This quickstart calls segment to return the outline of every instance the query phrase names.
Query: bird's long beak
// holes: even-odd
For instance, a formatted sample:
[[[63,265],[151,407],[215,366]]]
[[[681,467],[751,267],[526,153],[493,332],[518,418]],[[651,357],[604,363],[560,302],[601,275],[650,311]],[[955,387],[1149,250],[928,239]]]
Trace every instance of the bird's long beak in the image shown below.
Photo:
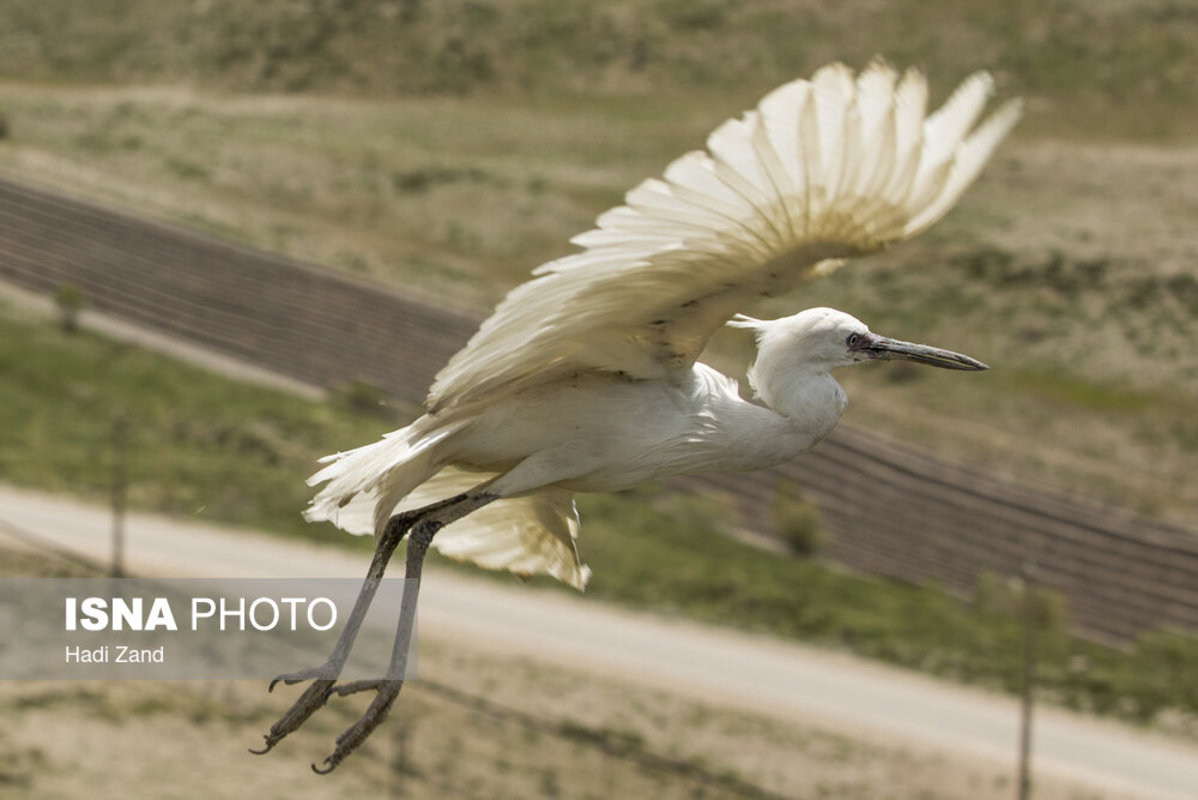
[[[945,349],[888,338],[874,334],[869,334],[861,349],[874,359],[883,360],[901,359],[932,366],[949,369],[977,371],[989,369],[988,365],[968,356]]]

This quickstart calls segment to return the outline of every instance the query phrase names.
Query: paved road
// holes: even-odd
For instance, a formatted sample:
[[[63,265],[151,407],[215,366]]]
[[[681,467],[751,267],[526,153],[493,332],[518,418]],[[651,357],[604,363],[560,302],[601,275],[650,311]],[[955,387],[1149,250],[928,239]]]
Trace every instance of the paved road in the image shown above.
[[[543,660],[696,697],[721,705],[905,741],[917,740],[952,752],[969,753],[1012,765],[1017,734],[1017,706],[1010,698],[938,683],[912,673],[813,648],[616,609],[582,598],[523,587],[508,587],[430,568],[421,599],[421,634],[535,656]],[[135,573],[168,577],[357,577],[364,573],[366,556],[312,545],[281,541],[258,533],[221,528],[136,513],[127,520],[129,566]],[[1048,709],[1038,712],[1035,734],[1036,768],[1085,781],[1099,787],[1167,800],[1198,797],[1198,748],[1118,725]],[[108,557],[110,520],[103,509],[49,495],[0,486],[0,542],[15,530],[32,533],[61,547],[101,559]]]

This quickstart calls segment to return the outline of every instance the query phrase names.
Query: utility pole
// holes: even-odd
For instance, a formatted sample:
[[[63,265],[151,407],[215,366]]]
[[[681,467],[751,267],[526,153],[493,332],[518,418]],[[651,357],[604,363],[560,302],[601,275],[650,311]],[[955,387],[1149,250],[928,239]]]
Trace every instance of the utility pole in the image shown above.
[[[111,438],[112,460],[111,489],[111,499],[113,512],[111,577],[116,578],[124,578],[124,529],[127,495],[127,452],[128,422],[123,412],[119,412],[113,417]]]
[[[390,779],[388,783],[388,797],[399,798],[403,796],[404,776],[406,769],[405,756],[407,726],[401,723],[394,726],[393,743],[394,752],[390,771]]]
[[[1031,788],[1031,762],[1033,707],[1036,676],[1036,650],[1038,623],[1036,568],[1034,562],[1028,560],[1022,566],[1023,644],[1020,743],[1018,770],[1018,800],[1029,800]]]

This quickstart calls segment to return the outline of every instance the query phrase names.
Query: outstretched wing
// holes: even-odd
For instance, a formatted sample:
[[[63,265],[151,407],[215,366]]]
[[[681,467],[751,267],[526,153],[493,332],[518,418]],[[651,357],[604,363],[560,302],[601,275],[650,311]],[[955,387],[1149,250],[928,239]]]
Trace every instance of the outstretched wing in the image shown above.
[[[626,203],[599,216],[596,228],[571,240],[585,249],[537,268],[532,280],[514,289],[437,377],[426,402],[430,412],[502,395],[579,371],[604,371],[641,379],[661,378],[692,365],[716,329],[759,297],[784,290],[837,259],[867,254],[914,235],[935,222],[955,203],[1020,116],[1019,101],[1009,102],[975,128],[993,85],[987,73],[971,75],[936,114],[926,116],[927,84],[918,70],[908,70],[902,77],[880,61],[856,76],[842,64],[823,68],[812,79],[790,82],[766,96],[755,109],[718,127],[707,140],[708,150],[688,153],[667,166],[663,179],[648,179],[627,194]]]

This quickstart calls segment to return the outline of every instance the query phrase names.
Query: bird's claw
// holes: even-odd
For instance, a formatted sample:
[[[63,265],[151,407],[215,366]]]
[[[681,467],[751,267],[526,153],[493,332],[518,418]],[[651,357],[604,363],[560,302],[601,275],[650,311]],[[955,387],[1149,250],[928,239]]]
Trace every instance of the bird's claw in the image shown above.
[[[319,767],[314,763],[310,766],[316,774],[327,774],[331,772],[370,735],[387,716],[404,683],[400,680],[377,679],[356,681],[328,687],[324,694],[326,699],[335,694],[342,697],[364,691],[376,691],[375,697],[365,712],[353,725],[338,736],[333,754],[324,759],[323,766]]]
[[[278,742],[297,729],[316,711],[325,705],[331,689],[336,684],[336,677],[315,680],[285,713],[272,726],[269,732],[264,735],[266,745],[260,749],[250,748],[250,752],[259,755],[269,752]],[[290,684],[305,679],[300,677],[290,681],[289,676],[280,676],[271,682],[271,689],[280,681]],[[302,673],[292,673],[297,676]]]

